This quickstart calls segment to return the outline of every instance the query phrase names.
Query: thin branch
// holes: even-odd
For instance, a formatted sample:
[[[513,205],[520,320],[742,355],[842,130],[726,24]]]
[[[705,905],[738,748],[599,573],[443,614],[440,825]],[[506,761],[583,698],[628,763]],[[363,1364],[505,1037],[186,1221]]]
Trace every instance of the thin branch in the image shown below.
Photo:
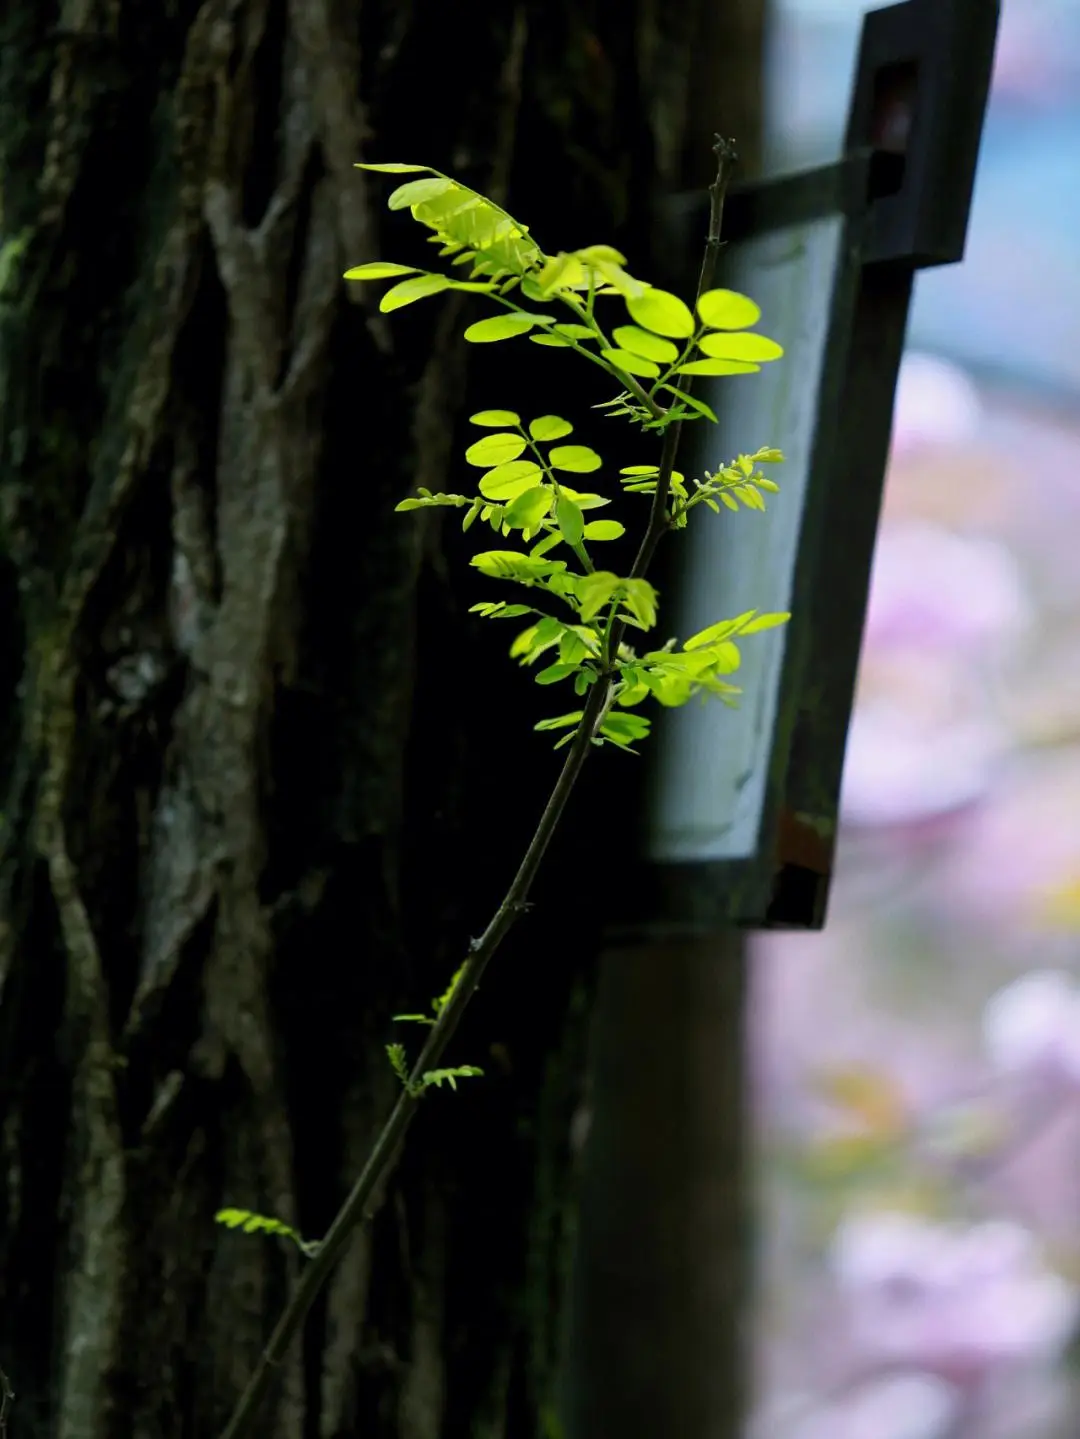
[[[362,1172],[291,1296],[221,1439],[239,1439],[250,1432],[275,1368],[280,1364],[356,1226],[372,1217],[375,1196],[390,1172],[419,1105],[424,1073],[436,1066],[456,1030],[490,960],[525,907],[535,877],[590,750],[594,730],[606,698],[607,685],[597,681],[590,691],[579,728],[530,844],[503,901],[480,938],[474,941],[464,968],[447,1004],[443,1007],[383,1129],[378,1136]]]
[[[658,543],[668,526],[667,501],[671,477],[681,437],[682,421],[677,419],[665,432],[658,476],[648,524],[631,571],[631,578],[642,578],[650,566]],[[710,202],[710,219],[695,298],[695,314],[698,300],[711,288],[721,244],[720,240],[725,199],[732,171],[737,160],[733,142],[716,135],[713,147],[718,162],[717,177],[709,188]],[[692,389],[694,376],[680,377],[680,388],[688,395]]]
[[[273,1376],[355,1229],[373,1216],[383,1188],[395,1164],[422,1097],[424,1075],[438,1064],[497,949],[525,909],[536,875],[591,750],[596,732],[610,702],[612,680],[605,674],[590,689],[576,734],[529,846],[505,896],[481,937],[473,942],[458,981],[434,1024],[386,1123],[377,1137],[360,1175],[308,1265],[273,1332],[221,1438],[240,1439],[250,1434]],[[677,420],[666,430],[658,485],[648,528],[631,575],[641,577],[667,524],[666,497],[682,424]],[[710,286],[718,252],[723,204],[735,151],[717,136],[718,176],[711,188],[710,221],[697,296]],[[614,631],[614,643],[604,651],[615,656],[623,626],[612,617],[608,629]]]

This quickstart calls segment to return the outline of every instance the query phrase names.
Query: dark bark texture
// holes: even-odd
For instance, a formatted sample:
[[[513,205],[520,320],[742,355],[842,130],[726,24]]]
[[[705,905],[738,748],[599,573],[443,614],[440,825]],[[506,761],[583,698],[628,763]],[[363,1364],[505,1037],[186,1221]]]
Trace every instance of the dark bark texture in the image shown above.
[[[406,221],[385,216],[386,181],[352,168],[357,159],[429,162],[508,202],[548,249],[614,241],[646,275],[656,248],[656,197],[676,181],[686,142],[687,77],[707,6],[600,0],[476,0],[8,0],[0,8],[0,1358],[17,1394],[9,1425],[16,1439],[212,1439],[227,1417],[303,1260],[285,1241],[230,1233],[212,1222],[222,1204],[269,1212],[318,1237],[345,1193],[394,1094],[384,1050],[395,1010],[420,1008],[445,982],[510,876],[558,763],[528,725],[552,708],[504,659],[508,629],[469,621],[467,604],[492,595],[471,581],[460,536],[392,508],[412,486],[456,487],[470,404],[548,407],[607,398],[560,355],[515,341],[529,378],[505,385],[506,352],[471,355],[459,338],[470,307],[438,299],[386,320],[372,291],[340,280],[348,264],[429,254]],[[605,751],[530,915],[494,971],[451,1058],[486,1068],[459,1096],[431,1096],[373,1226],[357,1237],[280,1381],[259,1432],[271,1439],[478,1439],[548,1435],[573,1194],[569,1120],[578,1102],[592,972],[594,898],[627,833],[585,817],[633,762]],[[570,894],[580,922],[568,928],[552,912]]]

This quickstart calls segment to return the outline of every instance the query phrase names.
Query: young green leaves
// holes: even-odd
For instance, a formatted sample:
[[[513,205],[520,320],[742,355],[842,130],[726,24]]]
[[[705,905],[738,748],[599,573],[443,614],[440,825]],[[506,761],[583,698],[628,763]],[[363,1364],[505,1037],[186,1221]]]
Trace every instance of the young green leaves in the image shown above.
[[[411,1081],[405,1048],[400,1042],[386,1045],[386,1053],[392,1068],[403,1086],[413,1097],[418,1098],[430,1087],[441,1087],[444,1083],[456,1090],[458,1078],[482,1076],[483,1072],[478,1066],[466,1065],[425,1071],[419,1081]],[[445,992],[431,1001],[432,1016],[421,1014],[398,1014],[393,1017],[396,1022],[411,1022],[430,1027],[434,1026],[459,985],[465,968],[463,963],[455,972]]]
[[[216,1222],[230,1229],[240,1229],[245,1233],[264,1233],[291,1239],[306,1256],[311,1257],[318,1249],[318,1242],[304,1240],[296,1230],[279,1219],[244,1209],[232,1208],[225,1208],[216,1212],[214,1217]]]
[[[514,410],[480,410],[471,422],[484,433],[467,445],[465,464],[480,473],[473,496],[419,490],[397,509],[464,508],[463,531],[480,519],[505,540],[516,533],[528,549],[506,547],[474,554],[471,564],[481,575],[518,584],[536,603],[481,601],[472,610],[485,618],[524,618],[526,625],[511,643],[511,656],[533,667],[542,686],[571,680],[583,707],[538,723],[540,731],[563,732],[556,746],[572,745],[531,842],[500,907],[431,1014],[397,1015],[430,1030],[420,1057],[411,1066],[402,1043],[387,1044],[387,1059],[404,1088],[331,1232],[346,1233],[368,1214],[422,1094],[481,1072],[476,1066],[441,1067],[440,1062],[462,1011],[511,922],[526,908],[537,865],[561,819],[591,746],[609,743],[628,750],[648,733],[651,722],[635,708],[650,697],[667,706],[681,704],[696,693],[728,699],[739,691],[726,679],[741,663],[736,640],[785,621],[787,615],[750,613],[707,627],[678,648],[674,639],[639,656],[623,637],[654,630],[658,596],[645,575],[662,528],[682,528],[693,505],[763,508],[762,492],[775,488],[755,467],[782,457],[764,449],[691,483],[675,468],[682,421],[717,420],[712,408],[691,393],[694,377],[746,374],[783,354],[779,344],[751,330],[761,316],[752,299],[702,283],[695,307],[628,274],[624,255],[604,244],[545,256],[522,225],[495,203],[430,167],[387,162],[360,168],[406,177],[388,197],[391,211],[408,211],[427,231],[449,273],[375,260],[346,271],[348,281],[390,281],[379,308],[387,313],[448,291],[477,293],[497,311],[469,324],[464,337],[472,343],[496,343],[524,336],[542,347],[570,350],[614,379],[619,393],[597,407],[666,437],[658,462],[622,471],[623,488],[653,495],[649,523],[626,573],[595,567],[589,547],[624,535],[618,520],[586,518],[589,510],[606,505],[601,456],[572,438],[574,426],[560,415],[540,414],[525,423]],[[229,1425],[229,1435],[249,1434],[259,1397],[310,1301],[301,1285],[275,1331]],[[718,176],[710,191],[710,224],[703,273],[711,274],[732,154],[730,144],[717,140]],[[287,1225],[249,1211],[220,1211],[219,1221],[287,1236],[312,1253]],[[335,1252],[322,1246],[313,1252],[316,1289],[328,1274]],[[565,481],[593,475],[596,493],[577,491]],[[619,313],[610,328],[608,299]]]
[[[741,455],[714,475],[707,471],[703,480],[693,479],[693,494],[687,488],[684,475],[674,469],[669,476],[668,523],[675,529],[685,528],[689,511],[697,504],[702,503],[718,514],[720,503],[735,512],[742,504],[746,508],[764,511],[766,506],[762,491],[778,494],[779,486],[761,472],[757,466],[782,462],[782,453],[774,448],[765,447],[750,455]],[[627,493],[653,494],[657,487],[659,467],[655,465],[635,465],[620,469],[620,480]]]
[[[601,454],[574,439],[571,420],[547,413],[526,420],[514,409],[484,409],[469,418],[481,433],[465,447],[465,466],[480,472],[473,495],[419,492],[398,504],[399,511],[438,506],[464,509],[463,531],[479,520],[505,541],[516,535],[526,548],[502,547],[476,552],[469,563],[482,575],[535,592],[536,603],[484,599],[471,607],[481,618],[526,620],[509,651],[544,686],[570,679],[579,697],[600,683],[606,690],[591,742],[629,747],[648,733],[649,719],[629,711],[651,696],[664,706],[683,704],[694,694],[714,694],[728,701],[740,691],[727,678],[741,663],[735,640],[783,622],[787,616],[749,613],[711,627],[677,647],[675,640],[639,656],[621,636],[653,630],[657,623],[657,593],[643,575],[596,568],[589,548],[624,537],[625,526],[615,519],[589,519],[588,511],[611,503],[603,491]],[[394,281],[380,302],[384,312],[451,289],[482,291],[500,312],[473,321],[463,333],[468,342],[486,344],[527,336],[537,344],[574,351],[615,379],[621,393],[600,407],[657,433],[682,420],[717,420],[712,408],[687,391],[693,376],[745,375],[782,356],[782,345],[754,330],[762,315],[754,300],[730,289],[706,288],[691,308],[681,298],[630,276],[624,256],[607,245],[545,255],[523,225],[494,203],[437,171],[417,166],[373,165],[362,168],[412,176],[391,192],[389,209],[409,210],[455,267],[469,265],[468,280],[378,261],[347,271],[348,279]],[[783,458],[775,449],[764,448],[690,481],[670,461],[625,467],[617,477],[623,490],[652,496],[662,484],[666,525],[681,530],[694,506],[765,509],[764,495],[778,488],[760,469]],[[575,711],[539,723],[540,731],[567,730],[558,743],[570,743],[585,711]],[[607,329],[601,300],[615,301],[626,317]],[[596,475],[597,492],[579,491],[567,481]],[[391,1045],[390,1060],[405,1078],[403,1049]],[[430,1025],[427,1015],[399,1017]]]
[[[626,258],[610,246],[596,245],[547,257],[532,240],[527,228],[485,197],[441,173],[421,166],[361,165],[365,169],[396,174],[425,174],[398,186],[386,202],[391,210],[408,209],[454,266],[471,265],[468,280],[377,260],[345,271],[345,279],[367,281],[392,278],[397,281],[380,299],[384,313],[449,290],[482,292],[506,311],[471,322],[463,336],[472,343],[494,343],[526,335],[538,345],[571,349],[602,368],[620,383],[623,393],[612,403],[615,412],[655,431],[678,419],[717,419],[713,411],[674,382],[695,375],[721,376],[751,373],[783,354],[782,346],[767,337],[746,331],[760,319],[760,310],[750,298],[722,288],[701,294],[694,314],[681,298],[639,280],[625,271]],[[595,304],[600,297],[614,297],[624,304],[631,323],[617,325],[608,335]],[[559,304],[573,313],[570,321],[521,305],[510,296],[516,288],[530,305]],[[659,397],[674,396],[666,409]]]
[[[499,551],[473,559],[484,572],[510,578],[506,565],[516,566],[514,577],[527,584],[532,576],[551,574],[557,565],[540,563],[543,553],[565,540],[588,568],[592,566],[583,547],[584,541],[617,539],[625,530],[616,521],[585,523],[581,512],[609,503],[603,496],[579,492],[565,484],[565,476],[592,473],[600,468],[603,460],[590,446],[554,444],[572,434],[573,426],[560,415],[541,415],[524,426],[518,413],[507,410],[485,410],[473,415],[470,422],[488,432],[466,447],[466,464],[486,471],[479,480],[477,496],[422,493],[398,503],[398,511],[435,506],[468,507],[462,526],[466,531],[478,517],[505,537],[518,530],[526,542],[544,536],[530,557]]]

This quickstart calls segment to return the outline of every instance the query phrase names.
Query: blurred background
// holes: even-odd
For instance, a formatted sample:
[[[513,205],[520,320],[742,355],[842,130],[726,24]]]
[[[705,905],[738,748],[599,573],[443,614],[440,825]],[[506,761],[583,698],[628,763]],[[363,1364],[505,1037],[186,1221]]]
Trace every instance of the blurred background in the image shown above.
[[[754,939],[753,1059],[756,1083],[761,1272],[757,1425],[763,1439],[1063,1439],[1076,1433],[1072,1353],[1080,1306],[1080,197],[1080,5],[1074,0],[1006,0],[964,264],[919,275],[898,397],[883,519],[844,784],[841,852],[826,932]],[[774,0],[768,57],[766,169],[773,174],[839,156],[861,18],[870,5],[846,0]]]

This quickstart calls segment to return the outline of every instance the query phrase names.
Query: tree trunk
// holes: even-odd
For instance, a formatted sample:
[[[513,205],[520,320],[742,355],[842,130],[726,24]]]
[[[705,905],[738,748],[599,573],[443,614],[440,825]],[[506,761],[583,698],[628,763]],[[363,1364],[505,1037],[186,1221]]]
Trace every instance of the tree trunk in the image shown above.
[[[650,1439],[661,1434],[686,1439],[737,1439],[744,1431],[749,1390],[749,1286],[752,1230],[749,1220],[744,1055],[740,1040],[745,996],[744,942],[730,934],[606,953],[602,960],[590,1073],[592,1119],[583,1162],[565,1405],[572,1439]]]
[[[442,988],[510,876],[558,763],[528,725],[551,710],[505,659],[506,631],[471,622],[466,605],[488,595],[471,581],[460,535],[391,511],[414,484],[454,488],[470,405],[553,406],[565,373],[576,414],[606,395],[559,356],[516,342],[529,379],[502,384],[506,355],[470,357],[459,338],[469,307],[436,299],[387,323],[368,289],[340,281],[348,264],[431,253],[384,210],[385,182],[351,168],[357,159],[429,162],[507,200],[551,250],[603,240],[622,245],[647,275],[657,196],[672,183],[685,140],[684,88],[700,10],[606,0],[348,5],[344,0],[9,0],[0,19],[0,761],[4,797],[0,882],[0,1362],[17,1393],[10,1426],[19,1439],[213,1439],[233,1405],[303,1260],[285,1241],[224,1231],[212,1217],[225,1204],[273,1214],[317,1237],[332,1217],[394,1095],[384,1050],[395,1011],[420,1008]],[[617,871],[619,831],[598,833],[584,888],[579,846],[564,846],[454,1048],[455,1062],[480,1061],[486,1077],[428,1100],[375,1223],[356,1239],[277,1386],[260,1432],[275,1439],[455,1439],[548,1434],[572,1193],[569,1119],[578,1104],[595,943],[591,899]],[[605,750],[571,827],[627,773]],[[576,879],[582,922],[567,928],[556,907]]]

